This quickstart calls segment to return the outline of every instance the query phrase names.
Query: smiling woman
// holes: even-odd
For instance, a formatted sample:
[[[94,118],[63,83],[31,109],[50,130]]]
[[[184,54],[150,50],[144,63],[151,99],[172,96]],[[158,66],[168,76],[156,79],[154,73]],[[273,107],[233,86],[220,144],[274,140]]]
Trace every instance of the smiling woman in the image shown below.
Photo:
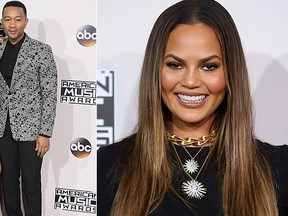
[[[286,145],[276,147],[255,139],[253,128],[252,107],[247,68],[239,34],[233,20],[227,10],[214,0],[184,0],[173,5],[164,11],[155,22],[148,41],[141,73],[139,92],[139,107],[138,124],[135,133],[119,142],[99,149],[97,157],[97,181],[98,215],[126,216],[145,215],[161,216],[178,215],[184,216],[192,215],[209,216],[213,215],[236,216],[250,215],[257,216],[283,216],[288,214],[288,165],[287,161],[288,149]]]
[[[203,24],[195,24],[193,25],[180,25],[171,32],[168,39],[164,56],[164,65],[162,71],[162,98],[165,104],[171,113],[172,121],[167,124],[168,130],[182,137],[198,137],[209,134],[214,119],[215,111],[224,99],[226,86],[222,57],[221,47],[216,35],[211,28]]]

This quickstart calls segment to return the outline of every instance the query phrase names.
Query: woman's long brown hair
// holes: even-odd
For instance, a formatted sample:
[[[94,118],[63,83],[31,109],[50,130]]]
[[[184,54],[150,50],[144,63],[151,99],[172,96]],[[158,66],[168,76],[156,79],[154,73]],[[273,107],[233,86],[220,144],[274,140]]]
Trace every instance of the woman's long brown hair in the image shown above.
[[[185,0],[175,4],[163,12],[156,21],[149,38],[144,59],[139,89],[139,99],[138,122],[135,143],[129,156],[129,160],[121,178],[111,211],[112,216],[140,216],[147,215],[159,206],[168,190],[175,192],[171,184],[172,175],[174,171],[171,165],[170,155],[165,134],[166,107],[162,104],[161,93],[161,73],[165,48],[169,34],[178,24],[188,24],[203,23],[212,28],[218,37],[221,46],[227,86],[225,99],[217,110],[213,128],[218,128],[218,136],[212,153],[216,159],[217,170],[222,182],[222,208],[224,216],[278,216],[276,195],[269,166],[255,141],[253,129],[253,123],[252,106],[247,69],[240,38],[236,27],[229,13],[220,4],[213,0]]]

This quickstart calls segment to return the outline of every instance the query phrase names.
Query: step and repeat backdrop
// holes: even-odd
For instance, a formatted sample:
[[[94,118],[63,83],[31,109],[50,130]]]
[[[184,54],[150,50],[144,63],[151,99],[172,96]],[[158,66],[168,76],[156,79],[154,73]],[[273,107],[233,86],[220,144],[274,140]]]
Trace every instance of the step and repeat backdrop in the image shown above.
[[[174,0],[158,1],[152,0],[139,1],[131,0],[120,1],[108,0],[98,0],[97,23],[97,85],[97,142],[99,146],[116,141],[130,134],[134,129],[137,119],[137,100],[139,76],[145,48],[150,32],[155,21],[162,11],[178,1]],[[218,0],[222,5],[230,12],[239,30],[247,60],[255,110],[256,133],[259,138],[276,145],[288,142],[288,113],[288,101],[285,96],[288,91],[288,29],[284,27],[288,18],[287,8],[288,4],[287,0],[277,0],[272,2],[268,0],[256,0],[252,1],[246,0]]]
[[[43,216],[65,216],[96,215],[96,70],[96,0],[76,1],[60,1],[56,0],[44,1],[36,1],[22,0],[27,8],[29,22],[25,32],[31,37],[39,40],[48,44],[52,47],[56,62],[58,71],[58,96],[57,113],[53,136],[51,142],[51,148],[44,158],[42,171]],[[1,10],[6,2],[1,0]]]

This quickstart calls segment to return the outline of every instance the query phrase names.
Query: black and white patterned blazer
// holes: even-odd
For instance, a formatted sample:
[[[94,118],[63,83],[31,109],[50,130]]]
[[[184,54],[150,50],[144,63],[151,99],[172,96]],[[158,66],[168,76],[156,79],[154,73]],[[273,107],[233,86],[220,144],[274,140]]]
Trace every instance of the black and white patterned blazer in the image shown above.
[[[24,41],[20,49],[16,62],[13,73],[10,90],[1,73],[0,74],[0,138],[4,135],[5,126],[9,110],[11,130],[13,138],[18,141],[31,141],[36,140],[38,135],[43,135],[52,136],[52,135],[56,113],[57,93],[57,70],[51,47],[48,45],[31,38],[26,34]],[[0,59],[2,57],[7,41],[4,41],[0,47]]]

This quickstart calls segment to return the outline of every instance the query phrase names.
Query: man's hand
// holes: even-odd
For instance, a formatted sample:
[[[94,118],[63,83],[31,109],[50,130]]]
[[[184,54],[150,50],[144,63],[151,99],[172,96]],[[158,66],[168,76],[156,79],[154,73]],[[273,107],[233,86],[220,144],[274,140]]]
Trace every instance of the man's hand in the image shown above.
[[[0,44],[2,44],[2,42],[3,42],[5,38],[4,37],[0,37]]]
[[[37,156],[43,158],[43,157],[50,148],[50,138],[42,136],[39,135],[36,141],[36,147],[35,151],[37,151]]]

